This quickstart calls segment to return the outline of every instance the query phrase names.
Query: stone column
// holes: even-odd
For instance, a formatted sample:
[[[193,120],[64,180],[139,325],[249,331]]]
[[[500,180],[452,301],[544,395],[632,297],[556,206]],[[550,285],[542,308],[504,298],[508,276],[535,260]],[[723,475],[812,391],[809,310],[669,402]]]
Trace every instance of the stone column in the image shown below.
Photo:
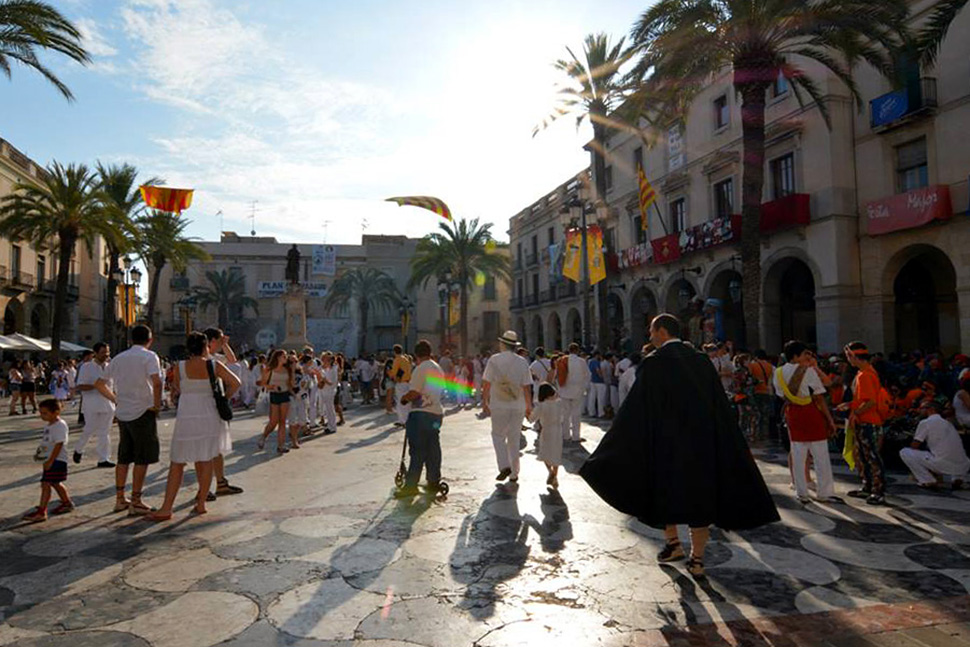
[[[281,347],[287,350],[299,350],[310,344],[306,335],[306,303],[302,287],[297,284],[290,284],[287,288],[287,293],[283,296],[284,306],[284,321],[285,337]]]

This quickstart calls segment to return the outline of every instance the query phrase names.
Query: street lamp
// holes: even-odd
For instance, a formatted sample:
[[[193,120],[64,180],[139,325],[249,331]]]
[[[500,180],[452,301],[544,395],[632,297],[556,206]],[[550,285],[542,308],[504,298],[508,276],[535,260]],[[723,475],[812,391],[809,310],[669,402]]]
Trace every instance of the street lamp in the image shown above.
[[[440,278],[437,286],[441,325],[441,341],[440,343],[442,351],[445,349],[447,342],[448,321],[447,314],[448,305],[450,297],[450,286],[447,280]]]
[[[402,332],[405,352],[407,352],[408,346],[408,336],[410,324],[410,318],[414,310],[414,306],[407,295],[404,296],[399,307],[399,313],[401,320]]]
[[[142,277],[142,273],[138,268],[133,266],[131,258],[125,255],[121,260],[119,268],[114,271],[112,277],[117,285],[123,286],[125,298],[124,320],[125,326],[125,345],[130,347],[130,328],[134,319],[131,315],[132,304],[131,299],[132,288],[137,288],[140,283]]]
[[[185,325],[185,333],[187,337],[192,332],[192,318],[196,311],[197,304],[194,296],[186,296],[178,301],[181,316]]]
[[[587,203],[580,195],[576,195],[567,203],[560,213],[563,219],[564,228],[579,228],[581,233],[582,302],[582,344],[586,348],[591,347],[590,332],[590,281],[588,261],[588,239],[587,235],[588,221],[588,216],[595,212],[589,212]]]

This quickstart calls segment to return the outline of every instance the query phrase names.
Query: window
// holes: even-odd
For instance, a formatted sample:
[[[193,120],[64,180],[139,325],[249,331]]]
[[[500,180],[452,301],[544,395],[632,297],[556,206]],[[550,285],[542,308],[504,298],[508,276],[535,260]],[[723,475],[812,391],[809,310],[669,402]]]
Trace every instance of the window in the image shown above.
[[[671,228],[671,234],[683,232],[686,227],[686,199],[682,197],[675,200],[669,203],[669,212]]]
[[[733,179],[729,178],[714,185],[714,196],[715,218],[725,218],[733,215]]]
[[[925,187],[929,185],[926,140],[924,137],[896,147],[896,161],[897,193],[903,193]]]
[[[493,301],[497,299],[496,280],[494,276],[487,276],[484,285],[484,301]]]
[[[633,166],[635,173],[639,168],[643,167],[643,147],[637,147],[633,153]]]
[[[38,286],[42,285],[47,276],[46,267],[46,257],[40,253],[37,257],[37,276]]]
[[[538,251],[538,235],[533,235],[531,239],[531,252],[533,256],[537,255]]]
[[[614,228],[610,227],[605,229],[603,236],[604,248],[604,252],[611,252],[615,251],[615,232]]]
[[[532,295],[537,297],[539,293],[539,274],[533,274],[532,279]]]
[[[728,126],[730,121],[729,107],[727,95],[723,95],[714,100],[714,108],[715,130],[719,130]]]
[[[524,288],[523,279],[519,278],[517,281],[517,292],[516,297],[521,301],[524,295]]]
[[[547,230],[548,241],[548,245],[552,246],[555,242],[555,228],[550,226]]]
[[[779,73],[772,85],[771,91],[771,95],[774,99],[787,93],[789,89],[789,83],[783,72],[779,71]]]
[[[604,170],[604,181],[606,190],[608,191],[612,190],[613,186],[613,171],[612,166],[606,166]]]
[[[638,210],[632,217],[633,237],[637,244],[646,244],[647,232],[643,230],[643,220]]]
[[[773,193],[773,199],[777,200],[792,194],[795,192],[794,157],[794,153],[790,153],[771,161],[770,165],[771,169]]]
[[[21,270],[21,248],[17,245],[12,245],[11,264],[11,274],[15,280],[18,278]]]
[[[483,311],[483,335],[484,339],[491,340],[497,338],[500,334],[500,316],[498,311]]]
[[[516,254],[515,263],[517,266],[521,266],[524,261],[522,253],[522,244],[517,242],[516,250]]]

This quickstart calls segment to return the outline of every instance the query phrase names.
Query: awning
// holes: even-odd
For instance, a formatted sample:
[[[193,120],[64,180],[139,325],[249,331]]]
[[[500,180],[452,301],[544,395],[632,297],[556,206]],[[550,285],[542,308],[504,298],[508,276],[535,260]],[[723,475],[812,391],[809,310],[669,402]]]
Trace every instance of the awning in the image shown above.
[[[0,335],[0,350],[26,351],[30,351],[34,350],[34,347],[21,341],[12,338],[8,336]]]
[[[52,349],[50,343],[24,335],[20,333],[15,333],[8,336],[11,339],[22,344],[25,348],[20,348],[20,350],[25,350],[37,352],[48,352]]]
[[[90,348],[62,340],[60,343],[60,349],[64,351],[71,352],[83,352],[91,350]],[[52,339],[48,337],[38,341],[46,343],[50,345]]]

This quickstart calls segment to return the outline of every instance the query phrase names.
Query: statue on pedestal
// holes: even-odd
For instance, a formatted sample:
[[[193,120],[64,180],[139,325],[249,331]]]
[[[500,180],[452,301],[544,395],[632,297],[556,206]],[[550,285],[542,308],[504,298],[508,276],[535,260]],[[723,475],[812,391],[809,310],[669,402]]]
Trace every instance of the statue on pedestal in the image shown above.
[[[300,256],[301,256],[296,244],[293,244],[287,255],[287,262],[285,272],[285,278],[288,283],[293,284],[298,284],[300,281]]]
[[[287,282],[286,292],[284,296],[284,319],[285,337],[281,348],[298,350],[303,348],[309,344],[306,335],[307,326],[306,321],[306,305],[303,290],[300,283],[300,253],[296,244],[293,244],[287,255],[285,278]]]

